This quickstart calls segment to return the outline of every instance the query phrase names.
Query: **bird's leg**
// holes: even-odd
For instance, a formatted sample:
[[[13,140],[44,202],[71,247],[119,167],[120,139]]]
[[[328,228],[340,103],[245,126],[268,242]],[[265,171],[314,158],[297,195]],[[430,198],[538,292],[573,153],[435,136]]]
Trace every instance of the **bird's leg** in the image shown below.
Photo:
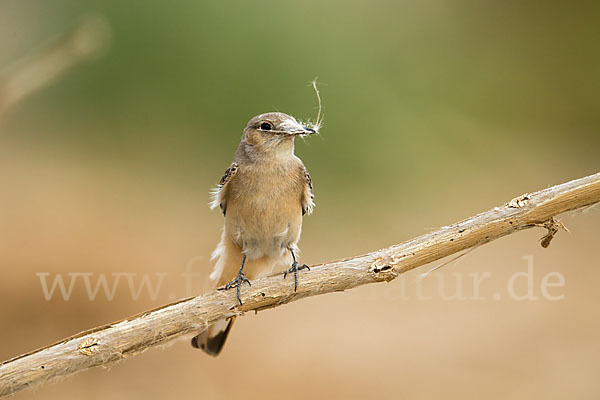
[[[307,264],[299,265],[299,264],[296,259],[294,252],[291,248],[290,250],[293,258],[293,262],[291,268],[290,268],[284,272],[284,279],[286,278],[288,273],[294,273],[295,284],[294,289],[295,293],[297,291],[298,281],[298,271],[303,269],[307,269],[310,270],[310,269]]]
[[[246,256],[244,253],[240,269],[235,279],[234,279],[225,286],[225,290],[228,290],[235,287],[237,290],[237,298],[241,306],[242,302],[240,296],[240,288],[241,286],[245,281],[250,287],[251,285],[250,281],[246,278],[243,272],[244,265],[246,260]]]

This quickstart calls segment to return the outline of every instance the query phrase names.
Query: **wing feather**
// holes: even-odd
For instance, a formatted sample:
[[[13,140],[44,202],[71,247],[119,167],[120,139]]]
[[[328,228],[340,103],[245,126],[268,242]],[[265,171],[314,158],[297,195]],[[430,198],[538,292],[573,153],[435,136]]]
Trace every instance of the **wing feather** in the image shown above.
[[[314,200],[313,202],[314,195],[312,183],[312,180],[306,168],[304,168],[305,187],[304,189],[302,203],[302,215],[309,215],[312,213],[314,206]]]
[[[226,187],[227,185],[235,175],[238,169],[238,164],[233,162],[225,172],[219,183],[216,188],[211,191],[211,195],[210,210],[214,209],[219,206],[224,215],[226,214],[226,198],[225,200]]]

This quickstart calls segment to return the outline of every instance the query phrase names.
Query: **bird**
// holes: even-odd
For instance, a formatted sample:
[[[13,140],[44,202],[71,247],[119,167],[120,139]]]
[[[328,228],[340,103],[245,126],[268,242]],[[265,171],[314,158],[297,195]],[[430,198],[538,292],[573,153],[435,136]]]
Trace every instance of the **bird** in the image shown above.
[[[314,208],[312,179],[302,161],[294,153],[295,137],[317,134],[320,126],[309,127],[299,122],[292,116],[279,112],[269,112],[252,117],[243,131],[242,137],[231,164],[212,193],[211,209],[220,208],[225,218],[221,239],[211,257],[215,264],[209,278],[215,287],[225,290],[236,289],[237,300],[241,306],[240,288],[245,283],[251,286],[251,280],[270,274],[276,269],[284,269],[284,280],[289,273],[294,275],[294,292],[298,286],[298,271],[311,268],[304,264],[300,265],[297,259],[299,251],[297,244],[300,238],[303,216],[311,214]],[[221,351],[235,320],[235,317],[214,324],[192,339],[192,346],[201,349],[210,355],[217,356]]]

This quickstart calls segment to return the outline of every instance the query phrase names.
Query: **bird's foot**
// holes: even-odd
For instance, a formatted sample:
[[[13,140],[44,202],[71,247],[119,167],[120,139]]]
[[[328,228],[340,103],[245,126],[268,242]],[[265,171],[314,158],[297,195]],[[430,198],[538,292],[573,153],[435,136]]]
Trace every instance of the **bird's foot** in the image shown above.
[[[301,265],[296,261],[294,261],[292,265],[289,269],[284,272],[284,279],[287,277],[288,273],[294,273],[295,284],[294,289],[295,293],[297,291],[298,283],[298,271],[304,269],[308,269],[310,272],[310,268],[305,264]]]
[[[224,290],[228,290],[234,288],[236,288],[237,292],[237,298],[240,304],[242,306],[242,302],[240,296],[240,288],[243,283],[248,283],[249,287],[251,284],[249,280],[245,277],[244,273],[240,270],[238,274],[235,279],[234,279],[230,282],[224,287]]]

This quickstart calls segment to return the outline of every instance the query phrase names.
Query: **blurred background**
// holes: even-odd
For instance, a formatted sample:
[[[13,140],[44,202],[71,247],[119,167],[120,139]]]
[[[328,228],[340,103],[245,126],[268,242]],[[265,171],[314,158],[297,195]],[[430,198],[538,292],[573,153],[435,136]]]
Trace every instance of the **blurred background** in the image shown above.
[[[316,97],[308,82],[318,76],[325,118],[321,136],[297,142],[296,151],[312,174],[317,208],[304,222],[301,260],[309,264],[355,255],[407,240],[506,202],[519,195],[599,171],[600,3],[439,1],[166,2],[2,0],[0,8],[0,357],[4,360],[78,332],[206,290],[203,281],[212,267],[208,257],[220,237],[222,215],[208,210],[209,192],[228,167],[246,122],[256,114],[278,109],[304,120],[316,118]],[[600,207],[560,216],[572,233],[560,232],[547,250],[538,245],[543,229],[525,231],[483,246],[427,276],[421,275],[439,263],[410,272],[393,282],[305,300],[239,319],[221,356],[213,359],[181,340],[163,349],[154,349],[107,369],[98,368],[18,395],[14,399],[45,398],[234,398],[254,399],[342,397],[425,398],[465,399],[596,398],[600,395],[600,313],[598,233]],[[121,273],[111,300],[101,288],[91,301],[82,277],[87,273],[93,287],[102,275],[111,287]],[[56,290],[48,300],[41,283],[51,284],[60,275],[67,289],[75,276],[68,301]],[[512,281],[519,296],[531,288],[537,300],[519,300],[509,295],[510,278],[530,268],[532,275]],[[562,275],[565,285],[548,289],[554,300],[541,292],[542,279],[551,272]],[[132,295],[129,284],[137,288],[145,277],[155,290]],[[489,274],[476,293],[473,286],[474,273]],[[188,286],[182,273],[196,273]]]

